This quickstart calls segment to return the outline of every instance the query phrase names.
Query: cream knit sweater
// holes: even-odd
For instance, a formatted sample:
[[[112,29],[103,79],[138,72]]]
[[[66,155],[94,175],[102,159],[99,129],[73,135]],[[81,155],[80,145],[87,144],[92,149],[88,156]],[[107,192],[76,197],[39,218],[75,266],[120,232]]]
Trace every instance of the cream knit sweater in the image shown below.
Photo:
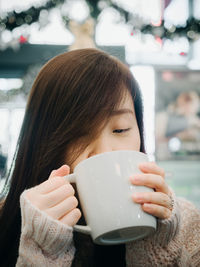
[[[126,263],[127,267],[140,266],[157,266],[161,267],[170,266],[178,266],[183,267],[196,266],[200,267],[200,212],[189,202],[183,199],[177,199],[174,195],[174,208],[170,219],[162,220],[158,220],[158,225],[156,233],[152,236],[146,238],[139,241],[132,242],[126,245]],[[19,250],[19,255],[16,266],[18,267],[25,266],[33,266],[38,267],[42,266],[55,267],[66,267],[71,266],[75,251],[73,244],[73,233],[72,228],[65,225],[58,221],[53,219],[32,205],[29,200],[25,197],[25,191],[21,196],[20,200],[22,217],[22,226]]]

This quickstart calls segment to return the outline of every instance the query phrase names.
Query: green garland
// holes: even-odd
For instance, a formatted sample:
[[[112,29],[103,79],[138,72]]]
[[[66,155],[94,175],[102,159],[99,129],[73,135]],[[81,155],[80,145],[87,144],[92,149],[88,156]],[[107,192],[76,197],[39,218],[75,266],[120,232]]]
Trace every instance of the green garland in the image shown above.
[[[50,0],[44,5],[37,8],[33,7],[32,7],[27,10],[18,13],[14,11],[13,12],[9,12],[5,18],[0,18],[0,28],[3,28],[11,31],[17,27],[18,27],[24,24],[28,24],[29,25],[33,23],[38,21],[39,19],[40,12],[43,10],[49,10],[56,7],[60,6],[66,1],[64,0]],[[85,0],[89,7],[91,17],[97,20],[99,15],[100,14],[102,10],[99,6],[99,0]],[[123,16],[127,22],[128,20],[128,12],[122,8],[114,4],[109,0],[105,2],[107,6],[112,7],[119,11],[122,17]],[[64,20],[67,25],[69,21],[69,17],[63,16],[63,20]]]
[[[66,1],[64,0],[52,0],[50,1],[49,1],[44,5],[37,8],[33,7],[32,7],[27,10],[18,13],[14,11],[13,12],[9,12],[5,18],[0,18],[0,28],[3,28],[11,31],[17,27],[18,27],[24,24],[28,24],[29,25],[33,23],[38,21],[39,19],[40,12],[43,10],[49,10],[55,7],[64,3]]]
[[[184,37],[188,38],[189,41],[194,41],[200,38],[200,20],[198,20],[192,17],[193,18],[188,19],[185,26],[176,26],[176,28],[173,24],[170,28],[166,28],[164,24],[164,21],[162,21],[161,25],[157,27],[150,25],[146,25],[141,28],[140,31],[145,34],[151,34],[162,39],[173,39],[176,37]]]
[[[185,26],[179,26],[175,27],[174,25],[170,28],[166,28],[163,20],[161,25],[157,27],[152,25],[146,25],[136,29],[138,30],[145,34],[151,34],[162,39],[172,39],[177,36],[179,37],[183,36],[188,38],[189,41],[193,41],[198,39],[200,35],[200,20],[193,18],[191,18],[187,21]],[[11,31],[16,28],[24,24],[28,24],[29,25],[39,20],[40,12],[43,10],[49,10],[56,7],[60,6],[62,12],[62,4],[64,4],[65,0],[49,0],[46,4],[37,8],[32,7],[27,10],[18,13],[14,11],[8,13],[6,17],[0,19],[0,29],[6,29]],[[131,22],[134,15],[121,7],[115,4],[110,0],[103,1],[107,7],[111,7],[115,9],[120,13],[121,17],[126,23],[134,24]],[[99,5],[100,0],[86,0],[90,10],[90,16],[96,20],[97,20],[102,10]],[[62,16],[64,21],[67,26],[69,21],[69,16]],[[133,30],[135,29],[133,24]]]

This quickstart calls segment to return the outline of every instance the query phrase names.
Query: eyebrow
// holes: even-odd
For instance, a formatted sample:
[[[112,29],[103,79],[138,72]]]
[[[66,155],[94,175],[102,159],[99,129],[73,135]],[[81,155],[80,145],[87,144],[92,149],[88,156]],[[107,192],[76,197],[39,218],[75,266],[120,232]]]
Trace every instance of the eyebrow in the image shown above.
[[[134,115],[133,111],[130,109],[124,108],[126,109],[120,109],[112,111],[111,116],[115,116],[125,114],[130,114]]]

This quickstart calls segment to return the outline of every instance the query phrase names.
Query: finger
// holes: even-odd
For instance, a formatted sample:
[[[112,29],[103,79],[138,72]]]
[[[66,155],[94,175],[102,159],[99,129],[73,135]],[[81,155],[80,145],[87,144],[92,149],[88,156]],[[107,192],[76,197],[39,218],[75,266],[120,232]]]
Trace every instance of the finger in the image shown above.
[[[74,195],[75,194],[75,190],[73,188],[71,184],[67,183],[68,184],[65,184],[47,194],[44,194],[43,197],[43,201],[44,205],[48,208],[50,208],[56,205],[61,202],[65,199],[69,197]]]
[[[132,195],[133,200],[137,203],[147,203],[156,204],[167,208],[170,209],[171,205],[171,200],[168,195],[165,194],[160,192],[149,192],[137,193],[137,192]]]
[[[78,206],[78,202],[76,198],[77,197],[72,196],[68,198],[61,202],[57,205],[48,209],[45,210],[46,213],[55,219],[59,219],[70,212],[72,210]]]
[[[76,208],[74,209],[66,215],[61,218],[60,221],[69,226],[73,226],[77,223],[81,216],[81,212],[80,209]]]
[[[137,174],[131,177],[130,178],[131,182],[135,185],[147,186],[148,187],[155,189],[155,191],[160,192],[162,192],[168,195],[169,194],[169,190],[168,186],[165,182],[165,181],[160,175],[150,174]]]
[[[145,203],[143,204],[142,205],[142,209],[146,212],[161,219],[167,219],[171,216],[171,212],[168,208],[154,204],[149,203]]]
[[[139,168],[142,172],[146,173],[150,173],[159,175],[163,177],[164,179],[165,175],[165,171],[154,162],[143,162],[145,163],[141,163],[139,164]]]
[[[35,186],[35,191],[36,189],[37,193],[42,194],[46,194],[64,185],[64,184],[68,184],[69,182],[63,177],[57,177],[54,179],[49,179],[44,182],[36,187]]]
[[[64,176],[69,174],[70,172],[70,167],[67,165],[62,165],[59,169],[53,170],[50,175],[49,179],[53,178],[57,176]]]

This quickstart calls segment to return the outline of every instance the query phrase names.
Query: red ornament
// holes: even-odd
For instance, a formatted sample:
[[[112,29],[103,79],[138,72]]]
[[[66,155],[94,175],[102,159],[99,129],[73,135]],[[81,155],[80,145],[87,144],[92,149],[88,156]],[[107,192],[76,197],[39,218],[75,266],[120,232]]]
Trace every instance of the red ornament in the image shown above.
[[[27,42],[27,38],[22,35],[21,35],[19,39],[19,43],[22,44],[26,43]]]
[[[184,52],[180,52],[179,55],[184,56],[188,55]]]
[[[156,36],[156,39],[155,37],[157,44],[158,42],[161,46],[162,44],[162,39],[160,37]]]

